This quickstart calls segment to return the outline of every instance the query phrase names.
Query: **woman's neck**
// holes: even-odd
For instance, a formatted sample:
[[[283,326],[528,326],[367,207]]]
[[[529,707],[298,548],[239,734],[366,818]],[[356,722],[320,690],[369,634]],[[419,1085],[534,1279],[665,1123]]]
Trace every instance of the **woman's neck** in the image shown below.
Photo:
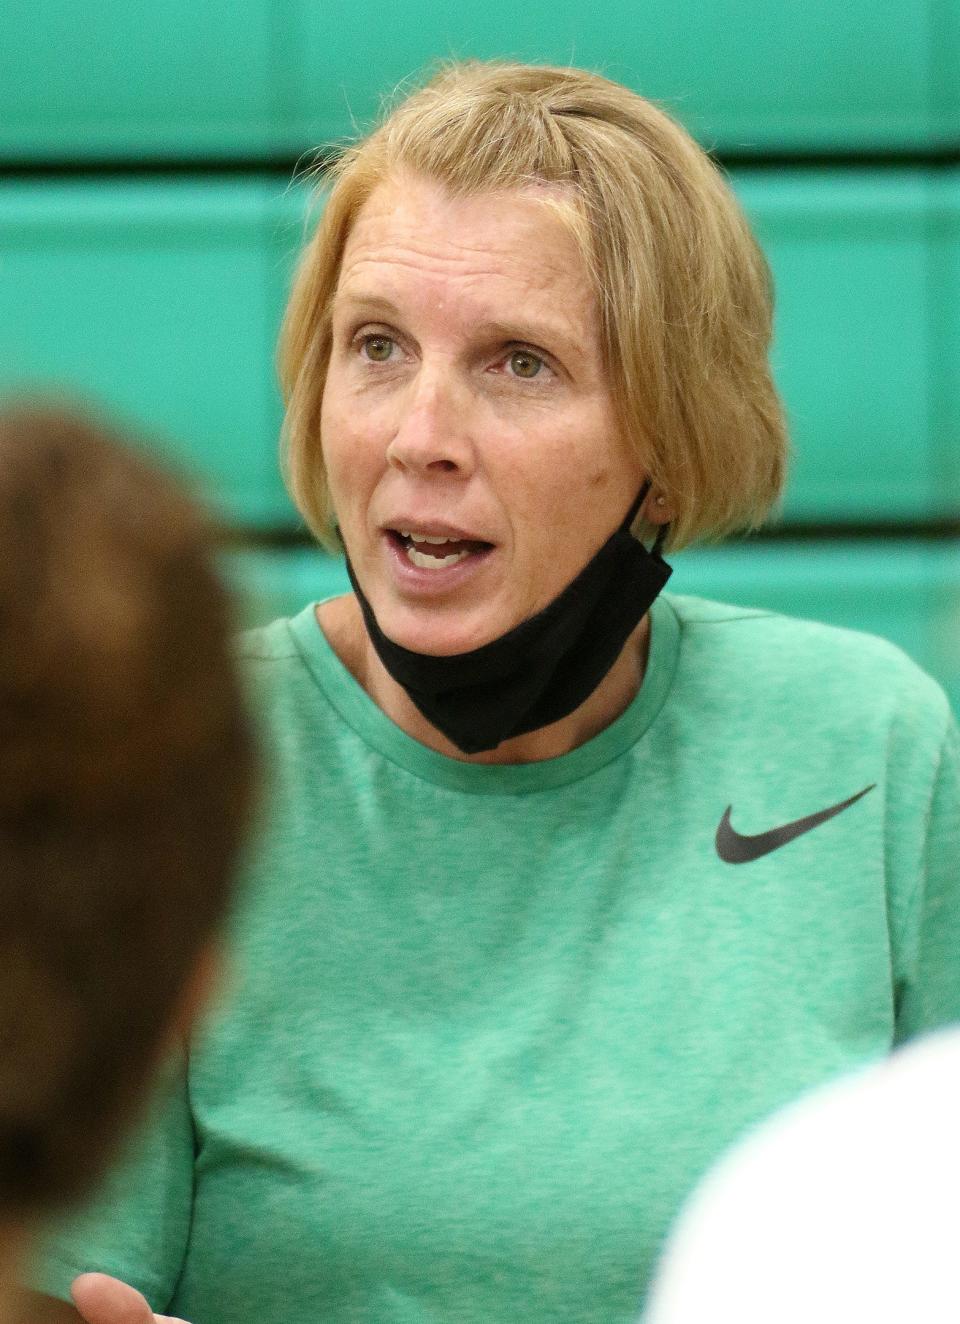
[[[376,704],[401,730],[422,744],[448,757],[476,764],[526,764],[565,755],[596,736],[624,712],[638,692],[644,676],[649,648],[649,615],[645,616],[629,637],[615,663],[594,692],[576,710],[558,722],[503,742],[496,749],[467,756],[428,721],[382,664],[367,633],[357,599],[351,594],[321,604],[316,611],[319,626],[337,657]]]

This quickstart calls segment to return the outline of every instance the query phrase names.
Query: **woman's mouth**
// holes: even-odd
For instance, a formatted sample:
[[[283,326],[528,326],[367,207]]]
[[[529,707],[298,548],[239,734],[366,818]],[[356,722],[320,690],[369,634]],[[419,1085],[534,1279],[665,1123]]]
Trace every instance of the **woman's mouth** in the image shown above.
[[[479,540],[461,539],[403,529],[390,529],[387,533],[394,545],[412,565],[425,570],[441,570],[455,565],[473,556],[491,549],[492,544]]]

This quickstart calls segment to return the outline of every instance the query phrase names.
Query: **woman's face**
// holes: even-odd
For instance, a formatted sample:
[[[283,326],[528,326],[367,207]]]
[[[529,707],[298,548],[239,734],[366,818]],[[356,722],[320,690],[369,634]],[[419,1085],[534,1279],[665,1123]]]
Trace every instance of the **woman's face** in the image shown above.
[[[543,608],[569,583],[621,522],[643,481],[643,469],[620,431],[601,354],[598,309],[575,241],[535,188],[458,199],[421,176],[406,175],[380,184],[360,211],[346,246],[333,306],[331,358],[322,405],[323,449],[334,510],[355,573],[384,633],[401,646],[436,655],[459,653],[489,642]]]

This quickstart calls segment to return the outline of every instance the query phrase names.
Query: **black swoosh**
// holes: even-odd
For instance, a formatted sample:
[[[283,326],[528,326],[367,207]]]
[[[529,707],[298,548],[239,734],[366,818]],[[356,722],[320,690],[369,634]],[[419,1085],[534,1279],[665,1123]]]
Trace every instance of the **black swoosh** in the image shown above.
[[[730,821],[732,805],[727,806],[716,833],[716,850],[721,860],[733,864],[751,862],[787,844],[791,841],[822,824],[852,805],[874,788],[876,784],[871,784],[855,795],[831,807],[787,824],[756,835],[742,835],[732,828]]]

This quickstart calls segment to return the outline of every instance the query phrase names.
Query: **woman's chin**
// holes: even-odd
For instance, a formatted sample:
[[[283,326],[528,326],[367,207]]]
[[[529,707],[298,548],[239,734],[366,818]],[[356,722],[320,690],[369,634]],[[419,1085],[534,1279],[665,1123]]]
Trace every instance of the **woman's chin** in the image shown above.
[[[435,608],[431,609],[420,606],[414,608],[384,609],[382,613],[374,607],[377,624],[385,636],[396,645],[422,655],[444,657],[470,652],[500,637],[511,626],[502,624],[497,617],[486,613],[456,619],[456,613]]]

